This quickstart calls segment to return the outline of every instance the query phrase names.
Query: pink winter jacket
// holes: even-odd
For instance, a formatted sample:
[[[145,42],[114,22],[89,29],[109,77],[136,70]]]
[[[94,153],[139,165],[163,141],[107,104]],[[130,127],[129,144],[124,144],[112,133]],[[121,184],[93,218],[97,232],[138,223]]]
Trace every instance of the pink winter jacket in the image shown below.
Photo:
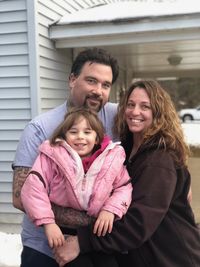
[[[132,191],[132,187],[128,173],[123,163],[125,159],[125,153],[123,147],[117,143],[111,142],[106,148],[93,162],[86,174],[84,172],[82,161],[79,155],[64,140],[61,145],[51,146],[47,139],[39,148],[40,152],[22,188],[21,197],[24,208],[29,217],[37,226],[49,223],[55,223],[54,213],[51,208],[51,202],[61,206],[73,208],[79,210],[87,210],[88,215],[97,217],[101,209],[114,213],[119,219],[126,213],[131,201]]]

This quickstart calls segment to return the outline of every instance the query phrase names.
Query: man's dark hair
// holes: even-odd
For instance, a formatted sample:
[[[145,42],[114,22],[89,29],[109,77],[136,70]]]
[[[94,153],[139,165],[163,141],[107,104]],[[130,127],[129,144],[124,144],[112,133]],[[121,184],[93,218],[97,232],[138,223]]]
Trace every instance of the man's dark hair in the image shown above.
[[[117,60],[110,55],[106,50],[98,48],[92,48],[83,51],[78,54],[73,63],[71,70],[71,75],[72,73],[76,76],[78,76],[81,72],[81,70],[83,66],[86,62],[97,63],[103,64],[111,67],[113,76],[112,83],[113,84],[117,79],[119,72],[119,68]]]

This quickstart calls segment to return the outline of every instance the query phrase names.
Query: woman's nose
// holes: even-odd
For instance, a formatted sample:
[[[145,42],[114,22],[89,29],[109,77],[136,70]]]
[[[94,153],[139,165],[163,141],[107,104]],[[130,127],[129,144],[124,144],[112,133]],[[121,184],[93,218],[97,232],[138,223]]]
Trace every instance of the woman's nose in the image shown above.
[[[139,106],[135,105],[133,109],[132,110],[131,109],[132,113],[136,114],[140,114],[140,110]]]

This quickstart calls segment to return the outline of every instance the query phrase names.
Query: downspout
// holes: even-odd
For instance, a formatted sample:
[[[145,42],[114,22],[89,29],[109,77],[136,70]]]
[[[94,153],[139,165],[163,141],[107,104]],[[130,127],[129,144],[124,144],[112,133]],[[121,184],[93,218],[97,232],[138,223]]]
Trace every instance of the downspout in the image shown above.
[[[37,115],[41,112],[40,88],[39,71],[39,63],[38,42],[38,27],[37,18],[38,14],[37,9],[37,0],[27,0],[27,21],[28,41],[28,45],[29,65],[29,69],[30,91],[30,100],[31,118],[35,117]]]

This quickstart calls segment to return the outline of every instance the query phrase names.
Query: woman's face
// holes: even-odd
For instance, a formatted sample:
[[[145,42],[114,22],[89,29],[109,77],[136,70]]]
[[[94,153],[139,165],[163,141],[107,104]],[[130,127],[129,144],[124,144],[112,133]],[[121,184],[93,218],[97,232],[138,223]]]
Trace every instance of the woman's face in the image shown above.
[[[146,92],[143,88],[136,87],[129,96],[125,110],[125,119],[129,129],[132,133],[139,135],[143,135],[144,130],[151,126],[153,120],[153,116],[151,107],[150,100]]]

